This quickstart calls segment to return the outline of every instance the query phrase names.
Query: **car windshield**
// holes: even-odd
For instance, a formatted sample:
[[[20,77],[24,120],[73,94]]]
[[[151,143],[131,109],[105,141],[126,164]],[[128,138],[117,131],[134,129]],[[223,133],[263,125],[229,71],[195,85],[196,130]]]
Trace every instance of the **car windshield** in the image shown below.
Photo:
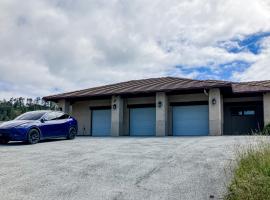
[[[37,120],[41,118],[46,112],[28,112],[26,113],[25,113],[21,115],[14,119],[17,120]]]

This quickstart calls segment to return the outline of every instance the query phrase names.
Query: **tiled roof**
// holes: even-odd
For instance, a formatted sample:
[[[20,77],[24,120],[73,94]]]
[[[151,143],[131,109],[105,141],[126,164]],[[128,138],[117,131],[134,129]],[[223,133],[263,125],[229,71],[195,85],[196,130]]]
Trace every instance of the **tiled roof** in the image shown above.
[[[270,80],[263,80],[265,81],[260,81],[246,82],[247,83],[253,85],[262,85],[266,87],[270,87]]]
[[[225,81],[213,80],[197,80],[189,79],[174,77],[163,77],[161,78],[152,78],[148,79],[134,80],[113,84],[81,90],[65,93],[55,95],[47,96],[42,99],[47,100],[55,100],[64,99],[81,98],[88,97],[105,96],[126,94],[130,94],[147,93],[163,91],[166,92],[176,90],[185,90],[204,89],[228,87],[232,87],[233,92],[237,93],[256,92],[266,91],[270,91],[270,81],[263,81],[239,83]]]
[[[234,93],[243,93],[260,92],[266,92],[270,91],[270,81],[251,81],[253,82],[248,82],[232,83],[232,89]]]

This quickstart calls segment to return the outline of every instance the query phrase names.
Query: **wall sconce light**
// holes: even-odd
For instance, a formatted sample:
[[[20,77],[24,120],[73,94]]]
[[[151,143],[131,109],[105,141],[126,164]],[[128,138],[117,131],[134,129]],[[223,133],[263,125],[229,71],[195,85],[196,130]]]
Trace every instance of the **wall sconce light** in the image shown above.
[[[158,103],[158,107],[161,108],[162,106],[162,101],[159,101]]]
[[[117,108],[116,104],[113,104],[113,110],[115,110]]]
[[[212,104],[215,105],[217,103],[215,98],[212,99]]]

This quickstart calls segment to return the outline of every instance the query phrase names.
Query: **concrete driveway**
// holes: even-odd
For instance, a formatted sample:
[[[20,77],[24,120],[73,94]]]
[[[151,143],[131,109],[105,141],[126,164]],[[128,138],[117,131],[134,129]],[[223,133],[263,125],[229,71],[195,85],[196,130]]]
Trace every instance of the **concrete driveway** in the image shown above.
[[[20,143],[14,143],[7,145],[0,145],[0,199],[10,200],[15,199],[20,200],[24,199],[31,200],[41,199],[45,200],[60,199],[84,200],[107,199],[117,200],[136,199],[140,200],[145,199],[168,199],[199,200],[210,199],[210,195],[214,195],[214,199],[221,199],[225,184],[228,180],[228,176],[224,172],[224,168],[229,165],[234,156],[235,146],[241,144],[247,143],[252,137],[223,137],[178,137],[156,138],[100,138],[80,137],[72,141],[63,140],[44,142],[34,145],[24,145]]]

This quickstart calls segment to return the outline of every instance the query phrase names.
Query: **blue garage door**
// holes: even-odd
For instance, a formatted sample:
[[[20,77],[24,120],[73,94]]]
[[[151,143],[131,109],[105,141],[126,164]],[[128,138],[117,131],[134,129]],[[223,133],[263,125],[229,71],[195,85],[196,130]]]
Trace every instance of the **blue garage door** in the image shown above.
[[[208,135],[209,133],[209,114],[208,105],[194,105],[190,106],[174,106],[173,109],[173,135],[176,136],[193,136]]]
[[[92,136],[110,136],[111,134],[111,110],[109,109],[99,109],[97,110],[92,110]]]
[[[131,108],[130,111],[130,136],[155,136],[156,124],[156,112],[154,107],[150,107],[146,108]]]

